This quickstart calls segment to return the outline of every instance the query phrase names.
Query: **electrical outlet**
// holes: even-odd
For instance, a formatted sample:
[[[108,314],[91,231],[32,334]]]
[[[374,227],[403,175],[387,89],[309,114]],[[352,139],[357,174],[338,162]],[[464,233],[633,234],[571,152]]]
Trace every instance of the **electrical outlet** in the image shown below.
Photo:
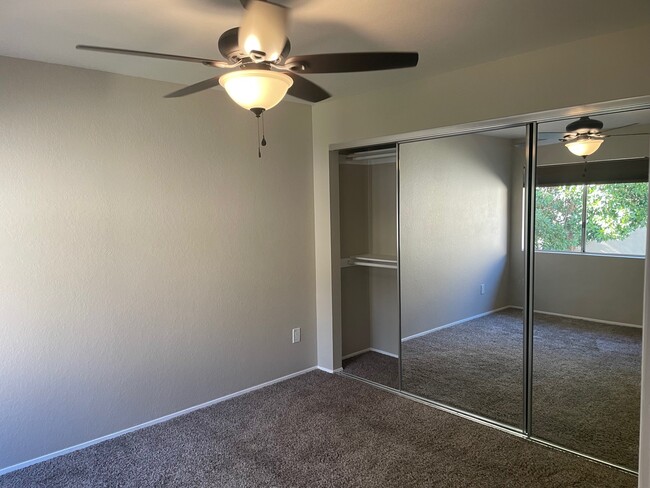
[[[480,287],[480,294],[483,295],[485,294],[485,284],[481,284]]]
[[[299,328],[295,328],[293,329],[292,330],[292,343],[297,343],[301,341],[301,329]]]

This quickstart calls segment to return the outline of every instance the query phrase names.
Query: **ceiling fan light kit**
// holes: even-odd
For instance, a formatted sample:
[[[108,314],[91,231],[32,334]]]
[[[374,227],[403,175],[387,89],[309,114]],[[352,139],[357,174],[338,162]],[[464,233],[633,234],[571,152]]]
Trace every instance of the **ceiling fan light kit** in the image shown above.
[[[268,110],[275,106],[282,100],[293,83],[292,78],[285,74],[268,70],[246,69],[225,74],[219,78],[220,85],[224,87],[231,99],[246,110],[251,110],[258,116],[264,111]]]
[[[588,135],[583,135],[576,138],[565,144],[565,146],[572,154],[585,158],[591,155],[598,150],[603,142],[603,139],[595,137],[591,137]]]

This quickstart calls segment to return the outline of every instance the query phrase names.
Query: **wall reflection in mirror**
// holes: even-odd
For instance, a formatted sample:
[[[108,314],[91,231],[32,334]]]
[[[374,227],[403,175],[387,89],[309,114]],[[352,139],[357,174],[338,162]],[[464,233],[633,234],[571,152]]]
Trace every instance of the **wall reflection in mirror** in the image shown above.
[[[648,198],[648,164],[650,111],[645,110],[540,124],[536,196],[534,295],[535,313],[534,317],[533,436],[633,470],[638,466],[642,325]],[[563,138],[573,140],[581,135],[599,141],[597,150],[583,158],[569,151]]]
[[[523,316],[524,250],[522,244],[522,210],[524,174],[526,163],[526,126],[513,128],[400,144],[400,246],[402,387],[404,391],[521,429],[523,413]]]

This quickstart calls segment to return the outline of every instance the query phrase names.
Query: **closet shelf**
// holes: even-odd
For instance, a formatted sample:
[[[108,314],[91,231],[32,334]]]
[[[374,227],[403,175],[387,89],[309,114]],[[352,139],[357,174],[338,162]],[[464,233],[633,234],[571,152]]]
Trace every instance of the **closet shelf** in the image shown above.
[[[397,150],[395,146],[376,150],[363,150],[345,155],[345,158],[340,161],[340,164],[357,165],[368,165],[391,164],[396,164],[397,156]]]
[[[361,255],[357,255],[342,259],[341,267],[358,266],[373,267],[380,268],[397,269],[397,256],[374,254],[363,254]]]

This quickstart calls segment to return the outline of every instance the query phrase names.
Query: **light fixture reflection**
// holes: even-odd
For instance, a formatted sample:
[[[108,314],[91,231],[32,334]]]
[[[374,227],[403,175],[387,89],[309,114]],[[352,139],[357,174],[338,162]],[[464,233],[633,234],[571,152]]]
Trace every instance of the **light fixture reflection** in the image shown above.
[[[587,135],[582,135],[564,145],[565,147],[574,154],[581,157],[586,157],[591,155],[598,150],[604,139],[591,137]]]
[[[265,70],[247,69],[229,73],[220,77],[219,82],[225,89],[230,97],[239,105],[244,108],[252,111],[258,115],[262,112],[268,110],[276,105],[282,100],[293,83],[292,78],[286,74]]]

